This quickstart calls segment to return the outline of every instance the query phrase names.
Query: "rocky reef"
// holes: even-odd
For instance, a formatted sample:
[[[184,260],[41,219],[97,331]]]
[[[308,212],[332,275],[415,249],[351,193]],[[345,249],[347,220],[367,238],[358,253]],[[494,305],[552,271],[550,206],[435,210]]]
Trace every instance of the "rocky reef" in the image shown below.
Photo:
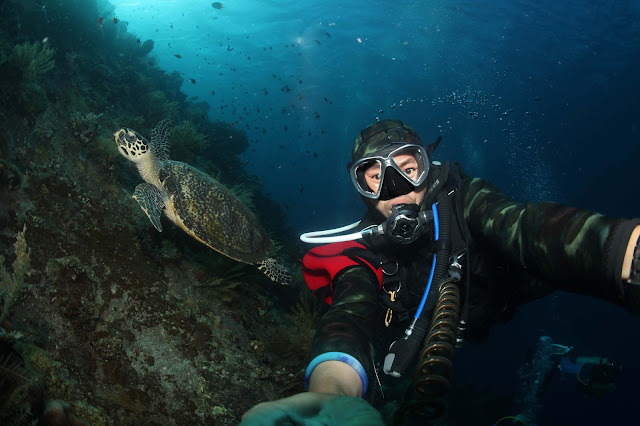
[[[139,42],[123,23],[97,26],[98,17],[109,13],[104,3],[93,0],[62,0],[55,2],[31,0],[3,2],[0,22],[0,244],[2,263],[0,346],[0,423],[5,424],[142,424],[237,424],[242,413],[257,402],[282,397],[303,389],[301,379],[319,305],[303,291],[299,275],[291,287],[277,286],[252,267],[233,261],[213,251],[171,225],[159,234],[130,195],[140,179],[135,168],[117,153],[112,133],[124,125],[147,135],[159,120],[172,119],[176,134],[171,158],[185,161],[213,175],[251,201],[252,207],[279,247],[279,256],[292,264],[298,254],[294,236],[279,205],[262,194],[259,180],[244,171],[238,156],[248,146],[245,133],[220,121],[209,121],[206,104],[189,102],[181,91],[182,77],[157,68],[152,57],[153,40]]]

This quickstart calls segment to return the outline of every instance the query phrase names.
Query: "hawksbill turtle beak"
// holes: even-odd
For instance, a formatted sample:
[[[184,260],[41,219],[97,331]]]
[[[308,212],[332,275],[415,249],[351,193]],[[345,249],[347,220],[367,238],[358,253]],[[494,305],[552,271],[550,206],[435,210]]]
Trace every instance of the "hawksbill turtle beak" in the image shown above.
[[[123,128],[117,131],[113,134],[116,143],[119,147],[123,142],[124,136],[124,134],[126,131],[127,130]]]

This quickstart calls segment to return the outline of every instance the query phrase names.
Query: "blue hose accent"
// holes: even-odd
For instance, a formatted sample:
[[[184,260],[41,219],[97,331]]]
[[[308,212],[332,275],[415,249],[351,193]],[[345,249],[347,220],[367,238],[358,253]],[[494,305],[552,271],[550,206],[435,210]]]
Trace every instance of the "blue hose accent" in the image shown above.
[[[436,203],[432,204],[432,210],[434,218],[433,217],[434,222],[435,234],[435,240],[437,241],[439,238],[439,216]]]
[[[433,279],[435,269],[436,261],[436,253],[434,253],[429,277],[428,282],[423,295],[419,306],[414,316],[415,321],[420,317],[428,296]],[[435,240],[437,241],[439,238],[439,219],[437,207],[436,203],[433,203],[432,206],[435,234]]]

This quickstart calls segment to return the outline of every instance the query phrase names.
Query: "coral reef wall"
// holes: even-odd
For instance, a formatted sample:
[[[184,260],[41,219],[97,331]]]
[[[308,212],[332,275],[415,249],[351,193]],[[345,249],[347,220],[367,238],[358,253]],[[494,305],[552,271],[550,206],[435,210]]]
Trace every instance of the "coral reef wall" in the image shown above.
[[[156,231],[131,196],[140,178],[134,166],[118,154],[112,134],[121,127],[131,127],[146,136],[160,119],[172,119],[177,137],[172,141],[171,158],[191,163],[253,199],[254,210],[275,239],[281,256],[290,262],[298,253],[280,207],[260,193],[260,182],[243,171],[238,156],[247,146],[246,136],[236,128],[207,120],[207,105],[190,103],[180,89],[183,77],[167,73],[153,64],[153,40],[142,41],[127,30],[127,23],[110,21],[109,4],[92,0],[29,1],[3,1],[0,17],[0,242],[0,256],[4,256],[1,301],[9,300],[10,281],[22,273],[19,292],[12,298],[0,330],[0,423],[8,424],[52,417],[58,412],[85,424],[237,424],[242,413],[257,402],[301,391],[301,379],[318,306],[301,292],[299,276],[292,287],[279,287],[250,266],[237,263],[205,247],[168,222],[162,235]],[[30,253],[29,264],[18,262]]]

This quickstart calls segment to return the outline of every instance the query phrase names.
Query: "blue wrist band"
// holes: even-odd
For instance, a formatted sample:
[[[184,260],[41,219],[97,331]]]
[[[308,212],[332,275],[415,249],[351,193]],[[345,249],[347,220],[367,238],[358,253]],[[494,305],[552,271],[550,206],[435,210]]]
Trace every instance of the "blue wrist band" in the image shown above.
[[[317,356],[311,361],[306,370],[304,384],[306,390],[309,390],[309,380],[314,369],[321,363],[327,361],[338,361],[343,362],[355,369],[361,379],[363,388],[362,395],[366,394],[368,383],[368,378],[363,366],[357,359],[350,355],[342,352],[327,352]]]

